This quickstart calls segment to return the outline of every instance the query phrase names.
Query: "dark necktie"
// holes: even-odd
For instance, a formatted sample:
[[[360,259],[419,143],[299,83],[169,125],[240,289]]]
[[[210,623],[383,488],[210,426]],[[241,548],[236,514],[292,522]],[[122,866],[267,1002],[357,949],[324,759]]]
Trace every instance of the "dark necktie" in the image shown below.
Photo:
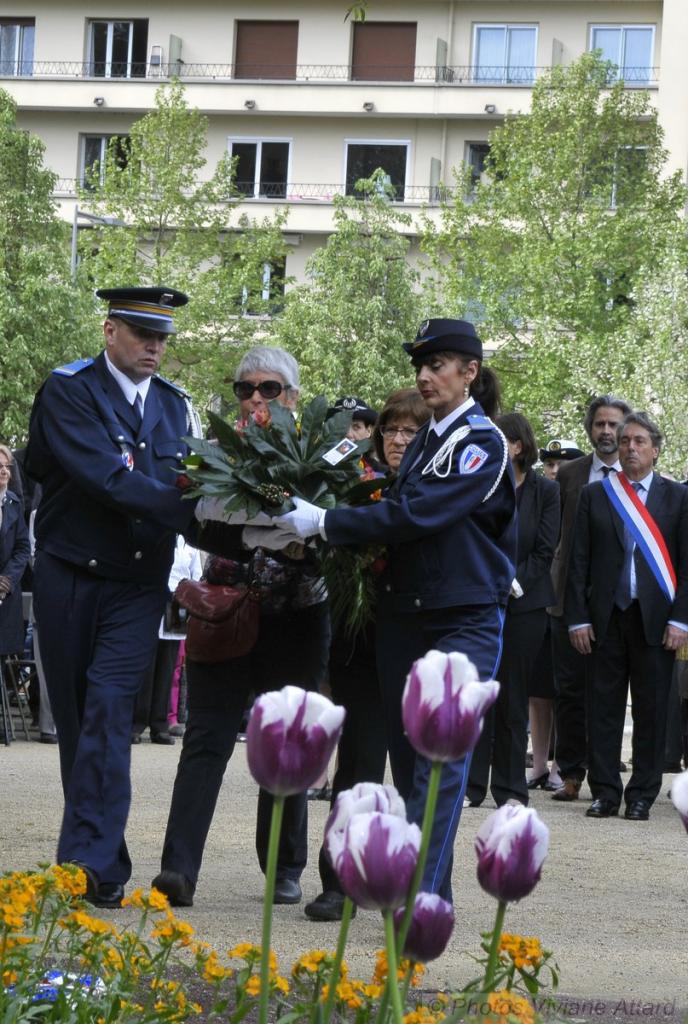
[[[137,392],[136,397],[132,405],[137,423],[137,430],[141,425],[143,417],[143,404],[142,399],[140,393]]]
[[[603,478],[605,479],[609,476],[611,472],[616,472],[616,468],[604,465],[600,468],[603,474]]]
[[[615,594],[615,603],[623,612],[632,604],[631,587],[631,570],[635,546],[635,542],[631,534],[625,526],[624,529],[624,559],[623,566]],[[637,481],[631,481],[631,485],[637,493],[643,490],[643,485]]]

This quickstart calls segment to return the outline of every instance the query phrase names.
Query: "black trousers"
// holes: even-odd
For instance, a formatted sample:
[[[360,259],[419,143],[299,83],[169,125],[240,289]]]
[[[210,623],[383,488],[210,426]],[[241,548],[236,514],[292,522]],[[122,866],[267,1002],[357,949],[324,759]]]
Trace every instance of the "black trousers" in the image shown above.
[[[387,747],[381,697],[376,664],[374,627],[370,625],[352,640],[343,635],[335,636],[330,650],[329,677],[332,700],[346,709],[346,716],[337,752],[337,763],[332,786],[332,806],[338,794],[360,782],[383,783],[387,751]],[[319,871],[324,891],[342,891],[337,876],[322,846],[319,856]]]
[[[496,677],[500,683],[499,696],[485,719],[482,733],[472,757],[467,790],[468,797],[475,802],[482,802],[486,794],[489,777],[491,793],[498,807],[515,798],[527,806],[528,794],[525,772],[528,728],[528,697],[533,668],[541,647],[546,628],[546,612],[543,608],[515,615],[507,611],[503,637],[503,651]]]
[[[594,798],[607,799],[619,805],[623,793],[627,803],[640,799],[653,802],[660,790],[664,763],[667,704],[675,655],[660,646],[651,646],[646,642],[639,603],[634,601],[626,611],[613,610],[606,637],[595,648],[592,654],[588,702],[589,714],[589,759],[588,780]],[[624,793],[619,768],[629,683],[631,695],[633,724],[632,749],[633,770]]]
[[[161,860],[162,868],[184,874],[195,887],[199,875],[206,839],[212,820],[227,764],[233,752],[245,707],[251,691],[257,694],[292,684],[310,690],[317,690],[325,677],[329,644],[329,619],[326,602],[293,612],[262,616],[257,644],[248,656],[212,664],[201,664],[187,659],[188,716],[174,788]],[[307,799],[304,793],[286,798],[280,842],[277,871],[278,878],[299,879],[307,861]],[[261,788],[259,792],[256,831],[256,847],[261,870],[265,871],[273,798]]]
[[[168,730],[168,715],[172,678],[181,641],[159,639],[154,659],[147,672],[142,686],[137,696],[133,722],[133,732],[140,735],[149,725],[151,736]]]
[[[551,630],[555,688],[556,758],[561,778],[581,781],[585,779],[587,756],[586,713],[586,697],[588,665],[589,659],[577,652],[570,642],[567,623],[561,617],[551,616]]]

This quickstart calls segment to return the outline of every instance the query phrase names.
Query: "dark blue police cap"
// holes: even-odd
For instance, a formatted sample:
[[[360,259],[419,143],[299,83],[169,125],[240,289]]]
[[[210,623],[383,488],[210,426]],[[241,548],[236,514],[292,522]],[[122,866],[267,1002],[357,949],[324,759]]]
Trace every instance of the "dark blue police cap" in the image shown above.
[[[416,338],[412,343],[403,343],[403,348],[413,359],[442,351],[451,351],[459,353],[481,360],[483,356],[482,344],[476,332],[473,324],[465,320],[447,319],[429,319],[420,324]]]
[[[174,319],[175,308],[185,305],[188,301],[188,296],[181,291],[161,286],[154,287],[137,287],[98,289],[95,293],[97,297],[107,300],[109,304],[108,316],[117,317],[132,325],[167,334],[176,334]]]
[[[377,411],[371,407],[361,399],[354,396],[346,396],[336,400],[333,406],[328,411],[328,418],[341,411],[352,412],[352,420],[359,420],[368,425],[373,425],[377,421],[378,415]]]

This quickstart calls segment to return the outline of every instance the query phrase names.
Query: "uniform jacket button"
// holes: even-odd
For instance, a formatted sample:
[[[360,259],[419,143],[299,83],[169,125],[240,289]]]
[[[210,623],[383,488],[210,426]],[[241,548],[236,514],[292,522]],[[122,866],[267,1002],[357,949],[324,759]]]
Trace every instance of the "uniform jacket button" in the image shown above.
[[[139,550],[134,553],[134,557],[136,561],[142,559],[143,555],[142,551]]]
[[[139,442],[137,448],[138,446],[139,450],[144,450],[146,447],[146,443],[145,441],[141,441],[142,442]]]
[[[419,598],[415,598],[417,599],[414,599],[414,606],[417,607],[421,607],[422,602],[421,601]]]
[[[387,592],[391,592],[392,588],[390,584],[386,584],[385,587],[385,591]]]
[[[119,442],[123,442],[125,439],[124,435],[120,434],[121,435],[117,435],[117,441]]]
[[[179,450],[176,454],[176,458],[180,459],[183,458],[183,453],[180,451]]]
[[[88,565],[91,569],[97,567],[98,563],[96,559],[93,559],[89,560]]]

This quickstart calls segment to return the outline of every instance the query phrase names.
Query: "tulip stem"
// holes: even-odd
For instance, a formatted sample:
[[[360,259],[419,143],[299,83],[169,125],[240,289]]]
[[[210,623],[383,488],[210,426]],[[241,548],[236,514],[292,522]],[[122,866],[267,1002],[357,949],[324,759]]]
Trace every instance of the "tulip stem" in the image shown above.
[[[265,878],[260,978],[259,1013],[259,1024],[267,1024],[269,1001],[269,974],[271,931],[278,850],[284,807],[285,797],[274,795],[273,801]]]
[[[401,956],[412,918],[415,902],[422,880],[425,868],[435,814],[442,769],[442,762],[432,762],[421,830],[421,843],[417,863],[407,898],[403,919],[397,935],[397,955]]]
[[[393,912],[388,909],[383,912],[386,939],[388,967],[387,990],[391,999],[392,1007],[396,1024],[402,1024],[403,1012],[397,976],[398,967]]]
[[[500,900],[498,904],[489,952],[484,984],[484,990],[485,994],[489,994],[492,990],[494,979],[496,972],[500,941],[501,937],[505,913],[507,905],[506,901]]]
[[[336,951],[328,986],[328,993],[322,1016],[322,1024],[329,1024],[336,995],[336,989],[338,984],[344,952],[348,936],[348,932],[353,913],[353,901],[345,895],[343,906],[341,923]]]

